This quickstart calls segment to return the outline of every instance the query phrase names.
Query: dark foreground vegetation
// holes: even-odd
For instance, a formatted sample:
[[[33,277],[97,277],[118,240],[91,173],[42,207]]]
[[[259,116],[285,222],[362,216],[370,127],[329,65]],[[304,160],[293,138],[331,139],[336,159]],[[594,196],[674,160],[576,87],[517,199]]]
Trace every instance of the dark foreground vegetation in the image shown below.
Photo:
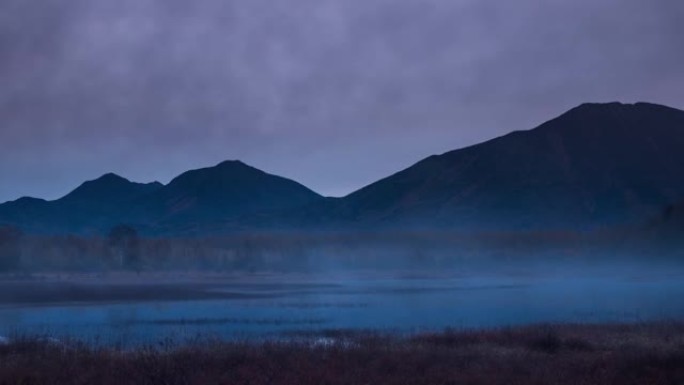
[[[133,350],[122,350],[28,339],[11,342],[0,347],[0,384],[317,384],[620,384],[684,384],[684,323],[658,323],[633,325],[593,325],[537,326],[491,331],[450,331],[406,337],[333,331],[316,336],[297,335],[287,342],[233,343],[210,341],[180,346],[165,344]]]

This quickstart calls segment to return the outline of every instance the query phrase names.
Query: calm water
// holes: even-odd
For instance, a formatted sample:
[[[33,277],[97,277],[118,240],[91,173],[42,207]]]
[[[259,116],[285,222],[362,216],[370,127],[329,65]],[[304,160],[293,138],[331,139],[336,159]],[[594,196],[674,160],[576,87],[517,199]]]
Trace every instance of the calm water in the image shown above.
[[[278,287],[257,284],[224,287],[231,292],[260,293],[264,298],[175,302],[156,302],[125,304],[82,304],[0,307],[0,335],[27,334],[49,335],[58,338],[71,337],[101,343],[152,343],[169,337],[177,341],[198,336],[242,339],[281,336],[296,332],[335,329],[378,329],[386,331],[409,332],[443,329],[447,327],[466,328],[494,327],[547,322],[631,322],[670,319],[684,319],[684,281],[681,276],[640,277],[628,275],[620,277],[486,277],[413,279],[368,277],[336,280],[325,285],[298,285]]]

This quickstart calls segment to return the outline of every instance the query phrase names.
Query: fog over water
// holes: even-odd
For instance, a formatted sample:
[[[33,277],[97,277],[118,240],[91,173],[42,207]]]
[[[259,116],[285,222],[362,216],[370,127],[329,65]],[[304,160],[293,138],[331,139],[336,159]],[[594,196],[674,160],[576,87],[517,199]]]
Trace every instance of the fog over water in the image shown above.
[[[684,318],[684,303],[675,299],[684,296],[684,269],[670,267],[649,269],[632,265],[619,269],[581,267],[573,270],[565,266],[555,270],[533,268],[517,269],[495,273],[460,273],[456,271],[428,272],[352,272],[322,275],[300,274],[264,274],[202,278],[199,286],[194,280],[178,279],[173,284],[139,283],[119,279],[112,290],[116,291],[127,285],[141,292],[154,289],[155,285],[166,285],[157,297],[128,301],[96,297],[98,282],[81,278],[65,282],[36,282],[34,288],[46,284],[53,292],[67,289],[72,297],[81,289],[90,290],[92,297],[72,301],[47,297],[35,302],[7,301],[0,305],[0,335],[44,335],[60,339],[74,338],[95,343],[133,345],[158,342],[168,338],[178,342],[199,337],[237,339],[288,338],[334,330],[369,330],[400,333],[441,330],[445,328],[486,328],[545,323],[590,323],[664,321]],[[205,298],[179,299],[171,287],[207,294]]]

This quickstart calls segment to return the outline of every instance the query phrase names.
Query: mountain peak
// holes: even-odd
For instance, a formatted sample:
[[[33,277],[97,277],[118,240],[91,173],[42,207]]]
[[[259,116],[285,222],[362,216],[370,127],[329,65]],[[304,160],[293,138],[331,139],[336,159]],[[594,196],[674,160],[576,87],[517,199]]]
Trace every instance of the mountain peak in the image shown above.
[[[666,127],[670,134],[679,130],[672,131],[672,128],[678,126],[682,119],[682,111],[662,105],[641,102],[633,103],[609,102],[611,103],[584,103],[545,123],[532,130],[518,132],[527,132],[533,134],[538,131],[559,133],[569,139],[589,139],[587,135],[595,135],[600,132],[604,135],[612,135],[618,138],[625,134],[637,136],[649,135],[651,129],[662,129]]]
[[[155,182],[147,184],[135,183],[114,173],[107,173],[96,179],[87,181],[59,200],[62,201],[124,201],[152,191],[162,186],[160,182]]]
[[[113,173],[107,173],[98,178],[91,180],[89,180],[83,183],[62,199],[84,198],[88,197],[98,192],[110,189],[117,189],[123,186],[125,186],[131,183],[129,180]]]
[[[235,166],[252,167],[239,160],[225,160],[216,165],[216,167],[232,167],[230,166],[237,167]]]
[[[14,207],[27,207],[35,205],[41,205],[47,203],[48,201],[44,199],[24,196],[15,200],[2,203],[5,205],[10,205]]]
[[[260,172],[262,171],[245,163],[239,160],[227,160],[220,163],[213,167],[207,169],[213,169],[225,171],[229,170],[232,171],[255,171]]]
[[[641,108],[640,105],[618,102],[597,103],[593,102],[591,103],[584,103],[574,108],[559,116],[557,119],[561,119],[571,117],[581,117],[585,116],[589,117],[593,117],[597,115],[601,115],[619,113],[633,111]]]
[[[636,112],[640,113],[649,112],[678,111],[676,109],[662,105],[644,102],[628,103],[624,103],[615,101],[617,102],[598,103],[594,102],[590,103],[584,103],[570,110],[561,116],[581,114],[598,114],[603,113],[626,112],[624,113]]]
[[[245,176],[265,174],[265,173],[238,160],[226,160],[214,166],[196,169],[187,171],[173,179],[169,184],[172,186],[183,185],[187,187],[201,185],[208,183],[214,184],[223,181],[228,182],[229,180],[234,182]]]
[[[215,166],[187,171],[174,179],[154,196],[156,203],[149,204],[163,220],[187,221],[204,220],[223,220],[247,214],[260,213],[271,210],[283,210],[305,205],[323,198],[304,186],[291,180],[267,173],[237,160],[230,160],[219,163]]]
[[[39,198],[32,197],[26,196],[24,196],[14,201],[11,203],[22,204],[44,203],[48,201],[47,200]]]
[[[105,174],[98,178],[94,180],[86,182],[84,183],[93,183],[97,182],[102,183],[131,183],[129,180],[117,174],[111,172]]]
[[[580,104],[577,108],[613,108],[626,107],[630,107],[636,105],[633,103],[625,103],[618,101],[613,101],[611,102],[588,102]]]

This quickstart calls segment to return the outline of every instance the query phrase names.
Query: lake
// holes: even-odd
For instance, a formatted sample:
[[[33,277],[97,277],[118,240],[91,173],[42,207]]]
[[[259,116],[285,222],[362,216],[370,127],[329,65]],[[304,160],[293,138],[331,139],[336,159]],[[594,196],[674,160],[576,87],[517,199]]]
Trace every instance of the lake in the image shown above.
[[[225,339],[251,339],[276,338],[335,329],[376,330],[402,333],[438,330],[446,328],[485,328],[544,323],[584,323],[627,322],[684,319],[684,275],[678,273],[641,274],[633,273],[593,275],[534,274],[466,275],[444,273],[435,275],[383,274],[353,274],[331,276],[275,275],[245,279],[213,279],[210,284],[195,285],[174,284],[173,289],[180,293],[204,294],[191,297],[143,295],[141,300],[131,301],[113,297],[84,298],[79,292],[97,292],[98,282],[77,283],[53,282],[24,283],[18,286],[3,286],[3,290],[21,291],[48,285],[46,291],[63,291],[66,297],[26,300],[27,296],[14,296],[0,303],[0,336],[25,335],[51,336],[58,339],[74,338],[96,344],[112,344],[131,345],[153,343],[168,339],[179,342],[198,337],[219,337]],[[141,292],[164,291],[166,287],[152,284],[135,287]],[[119,283],[109,294],[126,287],[127,283]]]

